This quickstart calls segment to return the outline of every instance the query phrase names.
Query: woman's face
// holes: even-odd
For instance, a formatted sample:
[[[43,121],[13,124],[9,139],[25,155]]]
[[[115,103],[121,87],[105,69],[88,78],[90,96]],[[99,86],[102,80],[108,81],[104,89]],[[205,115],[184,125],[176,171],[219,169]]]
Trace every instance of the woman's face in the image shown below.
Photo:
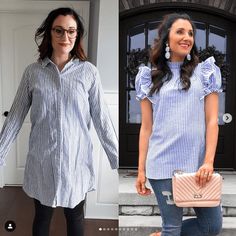
[[[53,50],[53,54],[58,54],[56,55],[63,56],[68,55],[73,48],[76,40],[77,34],[77,24],[73,17],[70,15],[62,16],[64,15],[59,15],[54,21],[52,26],[51,35],[51,42]]]
[[[187,20],[181,19],[177,19],[172,25],[170,29],[169,35],[169,39],[170,55],[171,55],[170,60],[173,61],[184,61],[184,59],[188,53],[190,53],[194,43],[194,38],[193,29],[191,23]]]

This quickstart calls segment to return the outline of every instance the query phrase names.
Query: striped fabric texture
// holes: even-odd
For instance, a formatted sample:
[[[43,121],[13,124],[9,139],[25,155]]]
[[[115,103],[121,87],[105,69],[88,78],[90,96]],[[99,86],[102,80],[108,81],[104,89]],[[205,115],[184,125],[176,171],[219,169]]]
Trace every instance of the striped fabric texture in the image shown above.
[[[3,126],[0,136],[0,164],[4,166],[4,159],[8,152],[11,144],[15,139],[30,108],[31,131],[29,141],[29,149],[26,162],[23,189],[29,196],[39,200],[43,205],[55,207],[59,206],[73,208],[83,200],[87,192],[95,189],[95,180],[93,162],[92,150],[93,150],[92,142],[89,131],[91,126],[92,121],[102,145],[108,157],[112,169],[118,168],[118,140],[109,113],[108,108],[105,102],[98,71],[95,66],[88,62],[83,62],[78,59],[73,59],[65,65],[62,71],[59,71],[57,67],[50,59],[47,58],[42,61],[34,63],[28,66],[25,71],[12,106]]]
[[[152,86],[151,73],[151,69],[147,67],[140,67],[139,71],[136,77],[136,89],[137,95],[136,97],[139,101],[147,97],[152,104],[153,112],[153,124],[152,133],[150,137],[147,157],[146,162],[146,177],[150,179],[168,179],[172,177],[174,170],[181,170],[188,173],[195,172],[199,168],[203,161],[205,152],[205,124],[204,97],[213,92],[220,92],[221,82],[221,76],[219,68],[214,63],[215,61],[213,57],[209,57],[205,62],[199,63],[190,79],[191,85],[188,91],[181,90],[180,73],[181,62],[167,62],[173,74],[170,81],[164,83],[159,92],[155,93],[151,96],[149,93]]]

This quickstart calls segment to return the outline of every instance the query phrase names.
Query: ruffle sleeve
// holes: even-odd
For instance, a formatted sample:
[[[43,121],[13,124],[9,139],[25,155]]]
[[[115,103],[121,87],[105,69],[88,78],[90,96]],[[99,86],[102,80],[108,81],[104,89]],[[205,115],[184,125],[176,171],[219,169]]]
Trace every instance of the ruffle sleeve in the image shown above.
[[[151,103],[155,104],[155,101],[154,96],[150,95],[150,91],[152,86],[151,75],[151,70],[149,67],[145,66],[139,68],[139,71],[136,77],[135,83],[136,95],[136,99],[140,101],[146,98],[148,98],[149,99]]]
[[[214,57],[209,57],[209,58],[204,61],[205,62],[200,63],[200,75],[201,81],[203,85],[203,91],[202,95],[200,99],[202,99],[206,96],[210,94],[210,93],[217,92],[217,93],[222,92],[221,85],[222,81],[221,77],[221,73],[219,67],[215,65],[215,61]]]

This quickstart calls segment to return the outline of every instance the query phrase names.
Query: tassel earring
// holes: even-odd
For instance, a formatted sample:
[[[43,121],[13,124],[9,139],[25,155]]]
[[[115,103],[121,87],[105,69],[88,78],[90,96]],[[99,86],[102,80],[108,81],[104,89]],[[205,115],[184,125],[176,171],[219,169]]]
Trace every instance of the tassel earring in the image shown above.
[[[167,42],[166,45],[165,52],[166,52],[165,54],[165,58],[168,60],[170,57],[170,48]]]
[[[191,59],[191,55],[189,54],[191,53],[187,54],[187,60],[190,61]]]

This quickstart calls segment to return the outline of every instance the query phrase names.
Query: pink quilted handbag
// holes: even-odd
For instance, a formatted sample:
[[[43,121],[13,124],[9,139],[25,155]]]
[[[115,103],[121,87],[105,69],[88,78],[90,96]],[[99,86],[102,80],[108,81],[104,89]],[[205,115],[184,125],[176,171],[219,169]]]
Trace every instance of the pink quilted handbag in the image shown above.
[[[179,207],[214,207],[219,205],[221,200],[222,184],[222,177],[220,174],[216,173],[213,174],[211,179],[204,187],[200,187],[196,182],[195,177],[195,173],[190,173],[176,172],[172,178],[173,196],[175,204]]]

